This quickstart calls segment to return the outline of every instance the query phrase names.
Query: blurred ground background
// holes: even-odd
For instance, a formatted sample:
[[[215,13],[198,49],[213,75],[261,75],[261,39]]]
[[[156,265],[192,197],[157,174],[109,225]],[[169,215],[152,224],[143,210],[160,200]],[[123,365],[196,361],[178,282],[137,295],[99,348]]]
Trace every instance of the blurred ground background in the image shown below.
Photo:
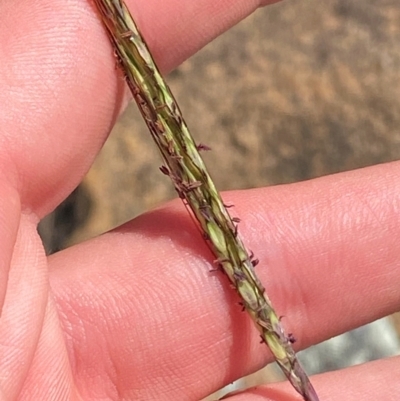
[[[281,3],[262,9],[209,45],[173,72],[168,79],[197,141],[211,146],[213,151],[205,154],[207,164],[220,189],[248,188],[296,181],[393,160],[400,159],[400,4],[394,0],[287,0]],[[53,251],[103,232],[166,200],[176,196],[169,181],[159,172],[160,158],[135,108],[132,104],[119,121],[85,180],[69,200],[42,224],[41,231],[49,251]]]

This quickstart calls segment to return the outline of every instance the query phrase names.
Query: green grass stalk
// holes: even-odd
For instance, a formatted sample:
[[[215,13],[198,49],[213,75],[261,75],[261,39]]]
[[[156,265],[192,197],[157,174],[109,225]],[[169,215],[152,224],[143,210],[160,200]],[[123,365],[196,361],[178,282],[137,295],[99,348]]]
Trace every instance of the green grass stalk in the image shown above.
[[[279,317],[273,308],[262,284],[255,273],[254,268],[258,261],[246,249],[238,235],[237,220],[231,218],[211,178],[199,153],[203,146],[195,143],[183,118],[177,103],[159,71],[146,44],[139,31],[128,9],[122,0],[94,0],[97,6],[114,48],[128,85],[152,136],[160,151],[165,163],[161,168],[162,172],[170,177],[179,196],[191,210],[199,224],[204,238],[215,256],[216,262],[232,283],[241,298],[243,306],[249,314],[260,333],[262,340],[267,344],[279,365],[290,382],[306,401],[318,401],[319,399],[306,374],[300,364],[292,347],[292,337],[285,335]]]

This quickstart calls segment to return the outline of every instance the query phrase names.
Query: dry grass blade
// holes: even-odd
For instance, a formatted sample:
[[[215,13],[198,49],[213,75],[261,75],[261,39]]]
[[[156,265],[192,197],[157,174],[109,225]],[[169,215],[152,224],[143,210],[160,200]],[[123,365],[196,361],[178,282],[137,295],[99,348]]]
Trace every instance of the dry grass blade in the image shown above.
[[[115,50],[129,87],[153,138],[161,153],[166,165],[161,168],[162,172],[170,177],[180,197],[192,211],[201,228],[204,237],[216,257],[216,261],[235,288],[242,300],[243,306],[251,317],[259,331],[263,340],[269,347],[282,370],[295,389],[308,401],[318,401],[318,397],[302,367],[299,363],[291,344],[293,340],[291,336],[286,336],[283,330],[278,316],[271,305],[263,287],[254,270],[257,260],[247,251],[238,235],[236,222],[231,218],[199,154],[199,150],[204,149],[204,145],[196,145],[190,133],[174,98],[153,60],[150,52],[125,4],[120,0],[95,0]]]

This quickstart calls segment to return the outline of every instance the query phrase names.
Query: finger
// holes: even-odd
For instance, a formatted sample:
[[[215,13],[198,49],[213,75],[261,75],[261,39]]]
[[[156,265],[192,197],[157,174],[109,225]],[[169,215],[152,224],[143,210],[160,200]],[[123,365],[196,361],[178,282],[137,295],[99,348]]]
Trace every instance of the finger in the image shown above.
[[[124,81],[115,68],[116,62],[109,42],[93,4],[83,0],[62,1],[38,0],[34,4],[29,0],[22,0],[18,2],[1,2],[0,9],[2,20],[0,27],[1,56],[0,75],[0,102],[2,106],[0,122],[2,128],[0,154],[0,168],[22,195],[22,204],[42,216],[47,213],[76,186],[89,167],[111,128],[123,104]],[[256,9],[259,4],[256,0],[200,0],[195,2],[171,0],[162,2],[154,1],[131,1],[128,2],[163,71],[169,70],[199,49],[216,36]]]
[[[311,378],[321,400],[328,401],[371,401],[380,400],[393,401],[397,400],[400,389],[398,378],[400,371],[400,358],[396,357],[388,359],[372,362],[342,370],[319,375]],[[266,386],[262,386],[242,392],[236,395],[229,396],[223,399],[229,401],[294,401],[300,399],[293,392],[288,383],[280,383]]]
[[[147,400],[160,394],[161,389],[169,388],[164,399],[181,399],[187,390],[193,399],[199,399],[225,384],[254,370],[271,360],[248,317],[239,310],[238,301],[221,273],[209,272],[214,268],[213,259],[183,207],[177,202],[139,218],[115,231],[55,255],[50,259],[53,269],[51,281],[64,322],[64,328],[74,340],[69,344],[73,359],[87,360],[78,373],[84,376],[86,371],[95,371],[101,386],[102,371],[125,372],[119,381],[121,394],[135,398],[138,385]],[[284,316],[283,325],[299,339],[295,345],[300,349],[396,311],[400,302],[398,283],[400,279],[400,196],[400,163],[392,163],[297,184],[225,194],[224,200],[235,204],[234,214],[243,219],[239,229],[247,245],[262,260],[256,268],[277,311]],[[97,343],[98,333],[102,333],[102,344]]]
[[[30,216],[22,215],[19,224],[18,232],[13,247],[14,251],[10,263],[10,268],[8,273],[9,266],[4,266],[8,274],[6,285],[7,289],[2,309],[0,331],[0,369],[2,373],[0,377],[0,394],[7,400],[13,400],[17,398],[28,374],[40,336],[46,308],[48,283],[47,265],[44,251],[36,229],[37,221]]]
[[[164,12],[160,9],[160,4],[157,0],[147,1],[145,10],[140,2],[127,2],[136,18],[141,30],[162,70],[169,71],[193,54],[206,44],[250,14],[259,7],[277,2],[281,0],[252,0],[248,1],[238,0],[231,1],[227,0],[211,1],[170,0],[163,2]],[[152,21],[151,25],[145,22]]]

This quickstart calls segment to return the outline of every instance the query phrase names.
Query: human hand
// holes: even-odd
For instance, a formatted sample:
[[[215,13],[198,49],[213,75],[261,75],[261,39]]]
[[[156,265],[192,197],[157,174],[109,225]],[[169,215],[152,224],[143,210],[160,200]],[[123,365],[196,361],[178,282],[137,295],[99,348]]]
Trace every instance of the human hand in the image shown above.
[[[1,263],[0,294],[2,313],[0,324],[0,400],[197,400],[270,360],[247,316],[241,313],[234,294],[219,273],[211,273],[210,254],[179,201],[173,202],[98,238],[73,247],[47,258],[36,230],[38,221],[60,203],[84,176],[125,102],[124,83],[115,72],[115,60],[103,29],[91,3],[80,0],[3,2],[0,6],[1,93],[0,208]],[[395,163],[289,186],[229,193],[224,196],[236,205],[236,213],[243,219],[240,232],[262,262],[257,268],[269,295],[297,336],[299,349],[392,312],[398,309],[399,215],[398,181],[399,163]],[[162,11],[158,2],[128,2],[163,71],[170,69],[257,7],[258,1],[222,1],[198,0],[183,8],[181,2],[164,2]],[[397,357],[344,371],[318,376],[313,380],[322,400],[391,400],[399,393]],[[231,400],[293,400],[299,398],[287,384],[265,387],[234,396]]]

